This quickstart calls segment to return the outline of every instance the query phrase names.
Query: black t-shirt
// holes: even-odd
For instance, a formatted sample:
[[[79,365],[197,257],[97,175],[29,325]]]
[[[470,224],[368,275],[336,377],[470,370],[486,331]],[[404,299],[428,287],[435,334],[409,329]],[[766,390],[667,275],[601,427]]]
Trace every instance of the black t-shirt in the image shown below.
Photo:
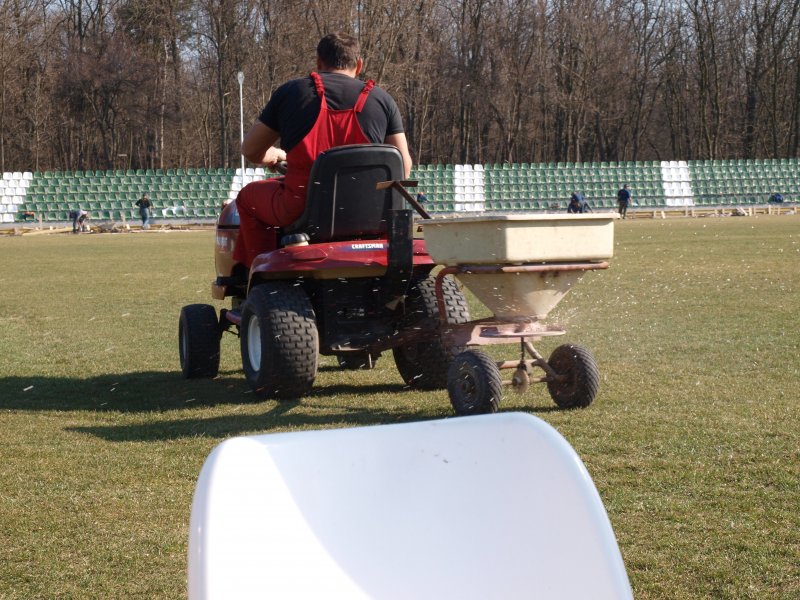
[[[275,91],[259,117],[260,121],[281,135],[281,148],[288,152],[307,135],[312,128],[319,113],[320,103],[311,76],[293,80],[282,85]],[[383,143],[386,136],[404,132],[402,119],[395,101],[387,92],[376,86],[370,92],[364,107],[357,117],[363,132],[372,143]],[[365,84],[363,81],[338,73],[321,73],[326,98],[329,109],[338,110],[352,108]]]

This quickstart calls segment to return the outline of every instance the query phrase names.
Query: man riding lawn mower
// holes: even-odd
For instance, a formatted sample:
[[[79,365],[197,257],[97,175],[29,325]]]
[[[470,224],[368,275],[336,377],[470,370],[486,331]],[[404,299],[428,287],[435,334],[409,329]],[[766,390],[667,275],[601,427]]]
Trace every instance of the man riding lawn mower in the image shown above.
[[[239,331],[244,372],[253,388],[264,397],[295,398],[308,394],[317,372],[317,354],[336,355],[344,368],[371,368],[383,351],[392,350],[403,379],[410,385],[422,388],[445,387],[448,363],[457,350],[420,332],[435,328],[439,315],[431,270],[434,265],[420,240],[413,240],[411,211],[404,206],[400,188],[376,189],[380,182],[403,180],[410,172],[411,160],[396,102],[372,82],[355,79],[363,67],[356,39],[346,34],[329,34],[317,46],[317,73],[287,82],[277,90],[243,141],[242,152],[252,162],[274,168],[285,159],[286,176],[247,184],[234,203],[224,207],[218,222],[216,241],[217,279],[213,286],[214,299],[232,297],[232,308],[218,315],[210,305],[184,306],[180,321],[180,351],[183,374],[188,377],[214,377],[218,370],[220,332],[234,329]],[[454,279],[442,286],[450,322],[469,320],[466,302]],[[284,151],[273,145],[279,138]]]
[[[283,229],[279,248],[256,256],[249,271],[231,258],[238,233],[238,215],[234,203],[226,205],[218,221],[216,241],[217,278],[211,288],[214,299],[232,297],[232,308],[218,315],[211,305],[197,304],[182,308],[179,328],[181,367],[185,377],[214,377],[218,372],[221,331],[238,330],[243,366],[247,380],[256,392],[266,398],[297,398],[309,393],[317,373],[318,355],[336,355],[341,366],[348,369],[371,368],[383,351],[392,350],[400,374],[409,386],[424,389],[445,388],[449,363],[463,348],[447,345],[434,334],[439,323],[433,264],[422,239],[413,239],[412,211],[403,207],[403,197],[396,187],[377,189],[378,183],[403,179],[403,162],[400,152],[394,146],[365,144],[337,147],[322,153],[313,165],[305,211],[295,223]],[[448,323],[462,323],[470,320],[466,301],[456,282],[449,276],[441,286]]]

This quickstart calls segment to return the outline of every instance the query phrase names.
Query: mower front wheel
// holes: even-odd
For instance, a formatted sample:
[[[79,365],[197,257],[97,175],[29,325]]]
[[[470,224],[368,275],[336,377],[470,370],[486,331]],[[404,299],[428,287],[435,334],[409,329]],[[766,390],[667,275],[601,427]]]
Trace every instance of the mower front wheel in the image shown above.
[[[181,369],[184,378],[214,378],[218,374],[220,358],[220,344],[221,332],[216,311],[213,306],[204,304],[193,304],[182,307],[179,322],[179,352]]]
[[[312,305],[306,293],[301,287],[282,282],[271,282],[257,286],[251,290],[243,306],[240,328],[240,343],[243,367],[248,382],[258,395],[265,398],[294,399],[307,395],[311,389],[317,372],[318,350],[318,334]]]

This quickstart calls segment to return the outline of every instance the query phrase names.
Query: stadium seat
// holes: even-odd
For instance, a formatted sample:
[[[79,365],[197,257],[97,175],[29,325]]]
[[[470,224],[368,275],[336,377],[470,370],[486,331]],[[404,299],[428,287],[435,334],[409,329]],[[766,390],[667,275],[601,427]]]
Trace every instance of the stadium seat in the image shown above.
[[[571,446],[549,424],[528,414],[509,413],[463,418],[336,430],[292,432],[229,439],[215,448],[201,469],[192,506],[189,542],[189,599],[196,600],[251,598],[369,598],[460,599],[512,598],[629,599],[632,595],[624,565],[604,507],[586,469]]]

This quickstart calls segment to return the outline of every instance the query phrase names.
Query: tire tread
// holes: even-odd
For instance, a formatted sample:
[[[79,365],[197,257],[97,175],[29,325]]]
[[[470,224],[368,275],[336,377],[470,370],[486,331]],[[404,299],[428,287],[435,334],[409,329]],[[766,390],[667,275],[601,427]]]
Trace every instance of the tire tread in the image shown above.
[[[558,372],[566,367],[572,370],[574,377],[570,391],[564,385],[556,382],[548,382],[548,390],[555,403],[561,408],[567,409],[588,407],[593,401],[597,394],[600,384],[600,375],[595,361],[590,351],[585,347],[573,344],[564,344],[554,349],[547,363]]]
[[[188,379],[201,378],[213,378],[217,376],[219,370],[220,354],[220,330],[216,310],[213,306],[205,304],[193,304],[182,307],[179,323],[179,349],[181,357],[181,368],[183,376]],[[182,336],[186,336],[186,351],[184,352]]]
[[[447,388],[448,368],[454,357],[465,349],[460,346],[446,347],[440,339],[433,339],[425,342],[408,344],[407,346],[393,349],[396,365],[401,376],[407,385],[413,388],[430,390]],[[435,290],[435,275],[429,275],[412,280],[407,306],[411,308],[403,327],[410,328],[419,321],[432,318],[438,319],[438,308]],[[443,290],[447,322],[451,324],[457,324],[469,321],[470,317],[467,301],[458,284],[452,277],[448,276],[443,281]],[[409,350],[416,352],[416,360],[408,355]]]
[[[310,301],[302,288],[282,282],[261,284],[252,289],[243,309],[242,346],[243,363],[248,381],[259,395],[281,399],[301,398],[310,391],[317,373],[317,333],[315,320]],[[262,368],[256,373],[252,372],[245,357],[247,347],[245,317],[250,312],[257,313],[262,323]],[[270,351],[266,352],[264,336],[268,332],[272,338]],[[273,359],[263,364],[268,357]]]

